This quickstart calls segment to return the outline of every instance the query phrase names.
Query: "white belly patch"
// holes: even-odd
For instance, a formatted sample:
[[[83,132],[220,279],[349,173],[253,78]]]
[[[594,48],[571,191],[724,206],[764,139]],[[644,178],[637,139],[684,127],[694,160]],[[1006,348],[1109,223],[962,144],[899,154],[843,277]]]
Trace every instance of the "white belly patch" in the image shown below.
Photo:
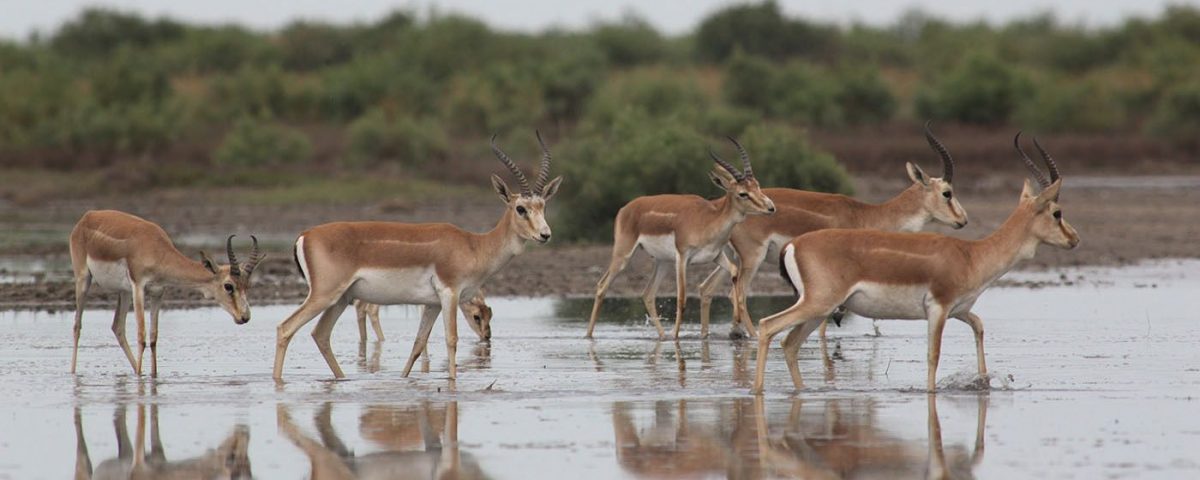
[[[355,298],[382,305],[405,304],[439,305],[440,301],[435,288],[436,275],[433,266],[396,269],[387,269],[365,268],[359,270],[356,281],[348,292]]]
[[[851,312],[865,317],[879,319],[910,319],[914,320],[926,318],[925,301],[929,293],[928,285],[895,285],[870,282],[859,282],[855,286],[845,304]]]
[[[674,261],[676,254],[675,235],[673,233],[664,235],[644,235],[639,238],[639,243],[646,252],[652,257],[660,261]]]
[[[93,283],[101,288],[111,290],[123,290],[127,291],[132,289],[127,263],[124,259],[113,262],[96,260],[88,256],[86,260],[87,267],[92,276]]]

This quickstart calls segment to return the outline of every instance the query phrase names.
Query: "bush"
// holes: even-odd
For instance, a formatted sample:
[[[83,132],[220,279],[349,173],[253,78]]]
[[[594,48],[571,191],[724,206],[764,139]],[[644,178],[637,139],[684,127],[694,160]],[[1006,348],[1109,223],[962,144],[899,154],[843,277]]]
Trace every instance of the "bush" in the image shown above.
[[[264,114],[275,116],[283,114],[288,104],[282,72],[276,65],[264,68],[250,67],[240,68],[235,74],[216,77],[210,82],[208,96],[213,108],[220,110],[221,118],[236,118],[243,115]]]
[[[607,67],[603,53],[588,43],[567,48],[563,48],[546,56],[544,60],[535,63],[530,68],[536,69],[538,82],[542,90],[546,112],[552,121],[575,121],[581,116],[587,101],[592,95],[603,78]]]
[[[711,15],[703,20],[696,33],[696,52],[702,59],[719,62],[724,61],[740,49],[746,53],[780,59],[795,56],[802,56],[818,59],[829,59],[835,57],[840,34],[834,27],[813,25],[803,21],[785,18],[775,1],[767,1],[760,4],[730,6]]]
[[[279,34],[279,41],[282,64],[287,70],[308,71],[346,62],[353,56],[354,47],[350,29],[322,23],[298,21],[287,25]]]
[[[600,49],[608,62],[614,65],[625,67],[651,63],[660,61],[666,57],[668,49],[666,42],[650,23],[635,16],[627,16],[618,22],[603,24],[596,26],[591,33],[596,44]]]
[[[189,124],[189,117],[186,107],[177,100],[163,103],[146,101],[108,105],[98,104],[90,101],[83,104],[73,111],[62,116],[57,121],[44,123],[41,138],[46,144],[64,148],[73,153],[92,153],[106,156],[119,153],[134,154],[162,150],[176,140]]]
[[[931,89],[920,92],[917,99],[917,114],[923,118],[948,119],[965,123],[986,124],[998,124],[1006,122],[1031,90],[1029,82],[1021,73],[993,56],[975,54],[968,58]]]
[[[854,125],[882,123],[891,119],[897,109],[897,101],[881,77],[877,68],[871,67],[842,67],[835,72],[834,82],[836,90],[834,100],[840,109],[841,116],[845,123]]]
[[[161,103],[173,93],[167,72],[154,62],[146,62],[134,49],[122,48],[106,63],[97,67],[90,80],[92,97],[103,106],[123,105],[146,102],[151,103]]]
[[[445,103],[444,111],[448,121],[462,131],[485,135],[506,131],[519,126],[533,126],[545,116],[544,96],[536,80],[530,72],[510,64],[499,64],[480,72],[456,77],[444,99]]]
[[[721,193],[705,175],[713,165],[706,152],[711,147],[718,151],[730,151],[727,141],[704,136],[681,117],[656,119],[638,111],[627,111],[617,117],[610,131],[586,136],[564,144],[560,157],[571,159],[561,164],[570,187],[562,189],[559,212],[552,226],[569,240],[610,241],[616,212],[635,197],[663,193],[693,193],[713,199]],[[752,157],[756,175],[762,184],[845,192],[850,190],[849,178],[831,156],[814,150],[792,130],[773,126],[749,127],[740,139]],[[721,155],[737,164],[736,154]],[[599,180],[596,172],[604,172]]]
[[[1071,80],[1069,81],[1047,82],[1039,87],[1036,95],[1031,99],[1023,103],[1016,116],[1018,122],[1025,128],[1033,128],[1042,131],[1062,132],[1067,131],[1088,131],[1093,132],[1112,131],[1124,125],[1125,115],[1123,105],[1114,93],[1097,82]]]
[[[842,124],[843,115],[840,107],[836,102],[836,96],[839,92],[837,86],[820,71],[798,62],[794,62],[781,69],[772,81],[771,93],[773,98],[771,113],[779,117],[815,125],[830,126]]]
[[[311,143],[303,133],[271,122],[265,117],[243,116],[237,120],[220,145],[214,152],[212,158],[215,163],[222,166],[243,167],[281,166],[301,163],[311,159]]]
[[[1164,94],[1147,126],[1148,132],[1160,138],[1166,139],[1176,145],[1200,151],[1200,138],[1197,134],[1200,130],[1200,82],[1194,81],[1170,89]]]
[[[449,142],[440,125],[428,119],[417,119],[405,116],[390,118],[381,110],[374,110],[351,123],[348,129],[349,151],[344,160],[352,166],[367,166],[386,162],[407,165],[423,165],[433,161],[447,158],[449,151]]]
[[[776,99],[774,95],[775,79],[778,75],[776,66],[768,60],[762,57],[751,55],[738,51],[732,57],[726,65],[723,87],[723,95],[732,104],[756,110],[765,113],[770,111]]]
[[[149,21],[138,15],[100,8],[87,8],[78,17],[63,24],[49,41],[53,49],[65,55],[77,58],[103,60],[103,57],[123,47],[143,48],[179,39],[185,34],[187,28],[176,22],[164,19]]]
[[[689,76],[657,69],[631,71],[623,75],[609,80],[592,98],[587,107],[586,119],[590,126],[603,129],[615,124],[620,117],[631,112],[636,112],[652,118],[682,117],[692,120],[712,106],[712,101]]]

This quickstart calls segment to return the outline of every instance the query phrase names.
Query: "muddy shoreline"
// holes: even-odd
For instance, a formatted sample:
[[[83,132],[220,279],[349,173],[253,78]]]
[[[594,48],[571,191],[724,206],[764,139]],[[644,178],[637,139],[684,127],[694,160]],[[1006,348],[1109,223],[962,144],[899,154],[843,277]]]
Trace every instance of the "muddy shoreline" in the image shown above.
[[[0,205],[0,225],[9,239],[0,248],[0,309],[67,310],[75,308],[65,238],[77,217],[90,208],[115,208],[132,212],[161,223],[189,256],[201,249],[219,251],[222,236],[228,233],[255,234],[264,241],[269,257],[256,274],[252,299],[254,305],[299,304],[307,293],[306,286],[296,272],[289,247],[296,234],[310,226],[329,221],[367,219],[413,222],[439,221],[450,218],[468,230],[482,231],[492,226],[499,206],[488,196],[398,207],[387,201],[361,205],[253,206],[219,207],[186,195],[161,193],[143,197],[57,202],[34,206]],[[1036,258],[1018,266],[1018,270],[1050,270],[1084,265],[1122,266],[1145,260],[1200,257],[1200,188],[1177,177],[1137,177],[1077,176],[1069,178],[1062,197],[1065,215],[1079,231],[1083,241],[1078,249],[1067,251],[1041,246]],[[489,297],[589,297],[611,253],[609,245],[531,245],[484,286]],[[972,218],[970,226],[959,232],[937,227],[929,229],[967,238],[981,238],[999,226],[1016,203],[1018,183],[1011,178],[988,176],[960,186],[960,199]],[[650,266],[640,251],[613,285],[611,296],[638,296],[648,277]],[[878,202],[904,187],[904,182],[889,178],[864,177],[859,179],[859,197]],[[754,285],[755,295],[786,294],[790,291],[769,266],[762,267]],[[208,305],[194,292],[175,291],[167,295],[167,307],[187,307]],[[115,301],[113,294],[93,293],[88,308],[109,308]],[[690,294],[711,268],[693,265],[689,273]],[[1035,287],[1047,284],[1009,281],[1008,285]],[[674,291],[669,278],[660,290],[662,296]],[[1078,281],[1064,276],[1060,283]]]

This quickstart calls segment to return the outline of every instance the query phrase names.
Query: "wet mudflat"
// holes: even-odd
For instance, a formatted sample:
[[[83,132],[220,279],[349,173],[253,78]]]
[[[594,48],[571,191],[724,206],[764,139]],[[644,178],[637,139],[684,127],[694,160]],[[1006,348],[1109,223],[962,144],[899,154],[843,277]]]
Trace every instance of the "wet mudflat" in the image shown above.
[[[445,348],[438,328],[430,344],[432,360],[401,378],[418,319],[416,308],[384,308],[385,341],[361,343],[350,311],[335,329],[333,345],[348,379],[334,382],[312,341],[298,334],[290,349],[282,386],[270,379],[276,324],[293,310],[290,306],[258,307],[250,324],[238,326],[216,309],[176,310],[162,314],[158,379],[134,377],[110,331],[111,311],[91,310],[85,314],[78,375],[69,374],[71,313],[0,312],[0,478],[100,478],[189,474],[201,477],[314,478],[428,478],[450,473],[461,478],[784,477],[827,478],[922,478],[939,472],[955,478],[1196,478],[1200,468],[1200,261],[1156,263],[1121,269],[1082,269],[1016,276],[1032,285],[1065,274],[1072,285],[996,289],[984,295],[975,310],[985,319],[990,388],[979,392],[970,328],[954,321],[946,329],[937,396],[924,393],[925,322],[882,321],[876,338],[869,320],[851,318],[823,345],[813,336],[801,351],[800,367],[809,386],[795,393],[778,347],[772,349],[764,397],[749,396],[755,343],[725,340],[727,305],[717,304],[712,339],[700,340],[698,321],[689,317],[680,342],[656,340],[637,299],[608,301],[594,341],[582,339],[590,300],[492,299],[494,337],[490,345],[476,344],[470,330],[460,324],[459,379],[452,385],[445,376]],[[790,299],[766,297],[751,304],[756,317],[782,308]]]

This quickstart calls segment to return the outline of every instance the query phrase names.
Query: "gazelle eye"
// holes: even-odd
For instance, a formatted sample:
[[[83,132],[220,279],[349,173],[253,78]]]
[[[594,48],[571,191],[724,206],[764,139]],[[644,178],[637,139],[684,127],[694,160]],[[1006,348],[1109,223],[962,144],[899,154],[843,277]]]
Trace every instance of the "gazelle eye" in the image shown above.
[[[749,196],[750,195],[746,192],[741,192],[737,195],[742,198],[748,198]]]
[[[1053,212],[1053,217],[1058,220],[1061,220],[1062,218],[1062,214],[1061,210],[1057,210]]]
[[[234,285],[231,283],[224,283],[224,288],[226,292],[232,295],[234,291]]]
[[[474,315],[473,318],[477,321],[481,321],[481,316],[479,315]]]
[[[952,196],[952,192],[950,191],[945,191],[944,193],[943,191],[943,196],[948,199],[950,199]]]
[[[519,215],[524,216],[527,214],[527,210],[525,207],[521,206],[516,206],[516,211]]]

